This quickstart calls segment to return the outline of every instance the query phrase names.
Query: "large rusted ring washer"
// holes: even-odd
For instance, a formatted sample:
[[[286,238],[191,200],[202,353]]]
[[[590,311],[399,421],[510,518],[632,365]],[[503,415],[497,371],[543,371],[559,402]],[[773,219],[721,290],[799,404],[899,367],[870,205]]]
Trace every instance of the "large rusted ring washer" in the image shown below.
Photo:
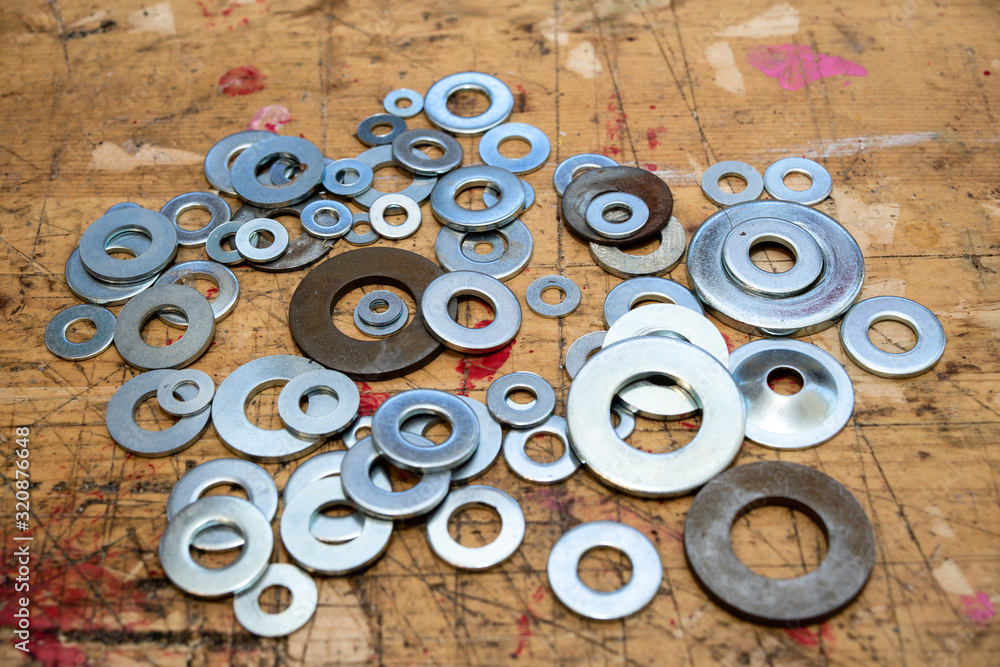
[[[443,345],[426,329],[421,311],[421,304],[426,287],[435,279],[445,274],[436,264],[417,254],[399,248],[358,248],[332,258],[307,273],[292,296],[289,313],[289,326],[295,342],[306,355],[327,367],[341,372],[356,380],[375,381],[400,377],[426,365],[443,350]],[[374,284],[390,285],[406,291],[416,302],[414,319],[407,326],[395,335],[379,340],[359,340],[345,335],[332,322],[332,310],[339,300],[353,289]],[[449,315],[453,320],[457,314],[457,302],[453,301],[448,306]]]
[[[669,186],[651,172],[639,168],[618,166],[593,169],[585,172],[576,178],[566,187],[561,203],[563,221],[571,232],[586,241],[602,245],[619,246],[639,244],[657,237],[668,223],[672,214],[673,198]],[[598,196],[610,192],[620,192],[632,195],[644,201],[649,209],[648,221],[637,232],[625,238],[613,239],[602,236],[593,231],[586,222],[586,211],[592,201]]]
[[[716,602],[732,613],[754,622],[775,625],[816,623],[843,608],[860,593],[872,572],[875,556],[875,541],[872,526],[862,506],[847,488],[831,477],[810,467],[792,463],[767,461],[740,465],[714,478],[695,497],[687,514],[683,538],[688,562],[699,582]],[[733,551],[730,534],[733,523],[749,511],[767,505],[787,506],[806,513],[825,531],[828,544],[827,554],[817,569],[805,575],[791,579],[773,579],[757,574],[741,562]]]

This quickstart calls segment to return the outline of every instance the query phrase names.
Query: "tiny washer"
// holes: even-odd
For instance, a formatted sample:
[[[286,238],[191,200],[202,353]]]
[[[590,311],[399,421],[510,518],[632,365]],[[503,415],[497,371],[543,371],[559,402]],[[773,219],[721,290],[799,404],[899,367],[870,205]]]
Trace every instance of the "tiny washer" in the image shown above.
[[[478,150],[480,157],[485,164],[505,169],[516,174],[525,174],[535,171],[544,165],[550,155],[550,141],[543,131],[533,126],[523,123],[505,123],[489,130],[480,138]],[[529,153],[519,158],[509,158],[502,155],[498,149],[505,141],[521,139],[530,145]]]
[[[832,356],[817,346],[797,340],[761,339],[743,345],[733,352],[729,360],[730,370],[743,396],[746,412],[746,437],[759,444],[778,449],[802,449],[818,445],[830,439],[842,430],[853,413],[854,393],[851,381],[844,367]],[[781,395],[768,386],[769,374],[778,369],[795,371],[802,380],[802,388],[794,395]]]
[[[492,567],[506,560],[518,549],[525,535],[525,520],[520,506],[516,500],[506,493],[493,487],[478,485],[470,485],[451,491],[446,499],[434,512],[427,522],[427,537],[430,546],[437,556],[452,566],[463,569],[480,570]],[[493,541],[481,547],[465,547],[451,537],[448,526],[450,518],[461,509],[478,505],[486,506],[495,510],[501,519],[501,530]]]
[[[460,398],[446,392],[428,389],[414,389],[399,393],[384,401],[374,415],[371,427],[371,437],[377,451],[393,465],[406,470],[424,473],[431,473],[454,469],[460,466],[472,457],[479,442],[479,427],[476,413]],[[411,435],[404,434],[401,427],[411,417],[417,415],[435,415],[445,420],[451,428],[451,434],[439,444],[428,441],[415,444]]]
[[[372,327],[377,327],[390,325],[397,321],[408,309],[404,301],[396,294],[388,290],[374,290],[365,294],[359,300],[354,310],[356,316],[355,321],[359,320]],[[384,306],[385,310],[381,312],[376,312],[375,307]]]
[[[227,241],[234,244],[236,233],[244,223],[240,221],[231,221],[214,228],[206,240],[205,247],[207,256],[216,262],[226,265],[235,265],[244,261],[243,256],[236,250],[234,245],[232,250],[226,250],[223,244]]]
[[[401,88],[392,91],[383,99],[383,106],[387,113],[395,115],[403,118],[407,118],[415,116],[423,110],[424,102],[423,97],[417,92],[413,90],[405,88]],[[403,99],[410,101],[410,105],[406,107],[399,107],[398,102]]]
[[[792,222],[781,220],[761,218],[745,222],[734,227],[726,237],[722,248],[723,264],[729,275],[739,284],[749,291],[767,296],[780,297],[790,296],[801,293],[810,287],[822,274],[824,262],[822,250],[811,234]],[[757,243],[772,242],[782,245],[791,250],[795,259],[793,267],[779,274],[758,268],[750,258],[750,251]]]
[[[359,141],[368,146],[375,146],[391,144],[396,137],[406,131],[406,122],[400,116],[391,114],[375,114],[362,120],[357,126],[356,135]],[[382,134],[376,134],[372,131],[377,127],[390,127],[389,132]]]
[[[478,134],[504,122],[510,115],[514,106],[514,97],[508,86],[496,77],[476,72],[462,72],[447,76],[433,84],[424,96],[424,112],[430,122],[444,130],[456,134]],[[490,100],[490,107],[481,114],[469,117],[458,116],[449,110],[447,104],[451,95],[464,90],[473,90],[485,94]]]
[[[278,413],[288,429],[301,436],[308,437],[326,436],[337,433],[348,427],[355,418],[360,404],[360,396],[357,386],[348,378],[340,372],[324,369],[317,369],[295,376],[282,388],[277,401]],[[331,393],[336,397],[337,403],[335,408],[327,414],[313,416],[300,409],[300,400],[320,393]]]
[[[627,238],[640,231],[648,221],[649,210],[645,202],[631,194],[616,192],[607,192],[592,199],[586,210],[585,217],[586,223],[591,230],[604,237],[612,239],[622,239]],[[608,209],[623,208],[629,212],[629,219],[619,222],[611,222],[605,219],[604,214]]]
[[[351,229],[344,237],[345,241],[353,245],[362,246],[369,245],[379,240],[381,237],[377,231],[371,226],[369,214],[366,212],[354,213]],[[363,224],[369,227],[368,231],[362,234],[355,231],[356,227]]]
[[[102,216],[88,226],[81,236],[79,250],[81,260],[86,270],[100,280],[115,283],[130,283],[139,282],[157,274],[170,264],[177,252],[177,234],[175,226],[163,215],[155,211],[136,207],[116,209]],[[139,232],[151,239],[150,247],[140,255],[126,259],[117,259],[108,254],[107,247],[113,238],[125,232]]]
[[[676,217],[671,216],[669,223],[660,233],[660,244],[653,252],[643,255],[633,255],[625,252],[620,248],[594,243],[589,244],[590,253],[596,264],[612,275],[625,279],[648,276],[653,277],[662,275],[670,271],[678,265],[684,254],[686,246],[686,235],[683,227]]]
[[[215,392],[215,386],[213,378],[202,370],[188,369],[172,371],[161,383],[157,390],[157,402],[164,411],[175,416],[187,416],[195,414],[209,407]],[[196,386],[197,392],[193,398],[178,398],[177,391],[180,387],[190,385]]]
[[[393,155],[392,146],[388,144],[383,144],[369,149],[358,155],[356,159],[368,165],[373,172],[388,167],[400,166],[398,162]],[[405,188],[397,193],[408,197],[421,204],[429,198],[437,182],[437,177],[415,174],[410,184]],[[373,186],[358,194],[353,196],[354,201],[358,206],[367,209],[380,197],[385,194]]]
[[[593,354],[600,350],[603,344],[607,331],[595,331],[583,335],[576,339],[566,350],[564,364],[564,368],[571,379],[573,379],[589,358]]]
[[[366,191],[372,186],[374,174],[371,166],[359,160],[352,158],[343,158],[326,165],[324,172],[323,187],[332,194],[347,197],[353,197],[361,194]],[[355,176],[348,183],[347,176]]]
[[[515,428],[508,431],[503,441],[503,457],[513,473],[522,479],[540,484],[549,484],[562,481],[570,477],[579,467],[581,463],[572,448],[567,432],[565,419],[558,416],[552,416],[540,424],[529,428]],[[536,436],[544,434],[553,435],[563,443],[564,452],[556,461],[549,463],[542,463],[532,460],[526,453],[525,449],[528,442]]]
[[[213,261],[195,260],[175,265],[160,275],[155,284],[157,285],[183,283],[187,281],[192,282],[197,279],[205,279],[215,284],[217,293],[211,305],[215,321],[219,322],[229,315],[236,307],[239,296],[239,283],[232,271],[222,264]],[[188,323],[186,319],[173,312],[166,311],[159,313],[159,318],[170,325],[179,328],[188,328]]]
[[[243,499],[224,496],[209,496],[201,499],[184,508],[167,525],[159,540],[159,557],[165,573],[172,583],[185,592],[199,597],[216,598],[246,589],[258,580],[266,570],[273,550],[273,534],[269,521],[255,506]],[[244,542],[239,558],[230,564],[219,568],[207,568],[196,563],[190,552],[193,541],[204,529],[218,525],[231,526],[243,536]]]
[[[72,293],[82,300],[95,305],[111,306],[124,304],[131,298],[146,289],[156,281],[157,274],[137,283],[109,283],[98,279],[91,275],[84,267],[80,259],[79,248],[73,250],[66,262],[64,272],[64,276],[67,286]],[[114,246],[108,248],[115,252],[122,244],[122,240],[127,236],[129,244],[140,239],[145,239],[144,247],[148,247],[148,238],[132,234],[114,238]],[[142,254],[135,251],[135,255]]]
[[[579,288],[571,279],[558,275],[547,275],[534,280],[528,287],[525,294],[526,303],[533,312],[543,317],[552,318],[563,317],[572,313],[577,309],[581,301],[581,292]],[[558,304],[547,304],[542,298],[543,292],[554,288],[564,293],[564,299]]]
[[[306,232],[315,237],[324,239],[331,238],[338,238],[347,234],[353,228],[353,214],[349,208],[341,202],[330,200],[316,200],[304,207],[300,216],[300,221]],[[331,224],[322,223],[320,214],[325,214],[328,218],[332,213],[336,220]]]
[[[316,611],[318,600],[318,592],[316,584],[309,575],[294,565],[286,563],[272,563],[256,583],[235,595],[233,607],[236,620],[249,632],[262,637],[280,637],[288,635],[304,626],[312,617]],[[260,596],[267,589],[274,586],[286,588],[291,594],[291,602],[287,608],[277,613],[267,613],[260,608]]]
[[[211,345],[215,331],[215,321],[212,307],[204,296],[193,288],[176,284],[168,285],[164,284],[151,287],[130,300],[120,311],[115,326],[114,341],[119,354],[127,363],[141,369],[182,368],[201,356]],[[181,311],[188,324],[184,334],[178,341],[166,346],[152,346],[143,340],[141,330],[150,318],[166,310]]]
[[[273,136],[268,140],[253,144],[242,152],[233,163],[231,173],[233,186],[240,198],[255,206],[266,207],[278,207],[293,204],[311,195],[323,179],[325,163],[322,153],[313,143],[299,137],[289,136]],[[257,177],[257,171],[263,164],[278,158],[286,158],[296,161],[300,166],[295,179],[281,186],[262,183]]]
[[[210,418],[210,412],[206,410],[180,419],[170,427],[157,431],[149,431],[139,426],[135,419],[137,410],[144,401],[156,395],[160,385],[174,371],[166,369],[143,373],[134,377],[116,390],[108,404],[106,412],[106,422],[109,433],[116,443],[130,453],[144,457],[163,457],[182,451],[200,438],[206,429]]]
[[[758,199],[764,191],[764,181],[758,170],[748,164],[737,161],[723,161],[713,164],[704,171],[701,181],[701,187],[706,197],[718,206],[725,207]],[[722,178],[733,176],[743,180],[746,186],[741,192],[731,193],[723,191],[719,184]]]
[[[765,171],[763,179],[763,184],[769,195],[774,199],[796,203],[809,206],[820,203],[829,196],[832,191],[832,179],[826,168],[812,160],[800,157],[787,157],[779,160],[771,164]],[[784,184],[784,178],[792,173],[796,173],[808,176],[812,182],[809,188],[803,191],[793,190]]]
[[[409,317],[409,307],[400,299],[399,303],[401,307],[399,314],[395,320],[387,324],[373,325],[364,322],[361,317],[360,302],[353,312],[353,317],[354,323],[357,329],[366,335],[378,339],[391,337],[400,331],[407,325],[407,321]],[[367,311],[370,315],[372,311]]]
[[[342,434],[342,441],[346,449],[350,449],[356,445],[362,438],[358,438],[358,433],[363,429],[367,429],[370,431],[372,420],[372,415],[364,415],[357,417],[354,421]]]
[[[230,164],[238,154],[256,143],[275,138],[275,133],[262,130],[250,130],[235,133],[226,137],[219,141],[207,152],[204,162],[204,170],[206,178],[213,187],[223,193],[231,195],[237,195],[232,183]]]
[[[655,546],[644,534],[632,527],[617,522],[597,521],[580,524],[564,533],[551,549],[547,564],[549,584],[557,598],[570,609],[581,616],[597,620],[609,620],[621,618],[637,612],[650,603],[659,592],[663,574],[662,562]],[[587,552],[600,547],[615,549],[625,554],[631,563],[632,573],[628,583],[613,592],[596,591],[585,585],[578,575],[579,562]]]
[[[459,251],[464,258],[480,264],[495,262],[502,257],[506,248],[506,243],[504,238],[495,231],[481,232],[460,233],[461,241]],[[475,248],[480,244],[486,244],[490,246],[490,251],[481,255]],[[442,226],[442,230],[451,229]]]
[[[787,462],[767,461],[739,465],[711,480],[695,497],[688,510],[684,530],[684,544],[688,563],[697,580],[713,599],[728,611],[753,622],[785,627],[817,623],[842,609],[861,592],[870,577],[876,557],[874,532],[862,506],[847,488],[831,477],[811,467]],[[730,536],[733,524],[746,513],[761,506],[788,506],[805,513],[822,528],[828,545],[826,556],[816,570],[792,579],[776,579],[763,576],[749,569],[734,553]]]
[[[516,219],[508,224],[488,232],[461,232],[446,226],[441,228],[435,241],[435,253],[439,263],[446,271],[472,271],[486,274],[502,281],[508,280],[521,273],[530,261],[533,251],[533,239],[530,231],[524,223]],[[492,246],[494,250],[488,255],[478,255],[475,250],[475,245],[486,242]]]
[[[419,306],[426,327],[435,338],[448,347],[460,352],[478,354],[493,352],[505,346],[516,336],[521,324],[521,308],[516,296],[502,282],[484,274],[468,271],[459,271],[444,274],[432,281],[425,290]],[[494,320],[482,328],[468,328],[457,323],[449,307],[460,296],[472,296],[482,299],[493,309]]]
[[[116,318],[110,311],[103,307],[87,304],[80,304],[61,311],[51,318],[46,326],[44,334],[44,342],[49,351],[57,357],[68,360],[81,360],[91,358],[105,351],[111,344],[114,337]],[[85,342],[75,343],[68,340],[67,333],[72,325],[82,321],[90,321],[96,330],[93,336]]]
[[[436,218],[443,224],[459,231],[475,232],[488,231],[506,225],[515,219],[524,208],[525,192],[520,179],[510,172],[500,168],[486,165],[477,165],[459,168],[441,177],[430,195],[431,208]],[[458,203],[457,198],[467,188],[482,186],[499,191],[499,199],[495,205],[483,209],[471,210]]]
[[[637,245],[657,238],[670,221],[673,209],[673,195],[668,185],[654,174],[644,169],[633,167],[617,166],[590,170],[580,175],[567,186],[561,200],[560,207],[562,221],[567,230],[584,241],[613,246]],[[593,200],[599,196],[618,193],[631,195],[644,202],[648,210],[645,224],[638,230],[623,238],[609,238],[594,231],[587,221],[587,212]]]
[[[278,259],[268,262],[251,262],[247,265],[252,269],[267,272],[285,272],[301,269],[322,259],[336,243],[336,239],[318,239],[303,230],[298,236],[289,241],[287,249]],[[291,205],[274,208],[266,208],[245,204],[233,215],[233,220],[245,223],[256,219],[265,218],[273,219],[280,215],[299,217],[305,206],[320,198],[315,195]]]
[[[558,195],[562,196],[568,186],[576,176],[587,170],[608,167],[620,166],[618,162],[606,156],[600,154],[586,153],[572,156],[562,161],[556,168],[553,175],[553,185]]]
[[[342,462],[341,481],[346,494],[360,510],[371,516],[383,519],[405,519],[425,514],[437,507],[449,492],[451,476],[449,471],[422,473],[420,479],[416,485],[402,492],[387,491],[378,487],[372,480],[370,471],[382,457],[375,448],[372,438],[368,437],[360,441],[348,451]]]
[[[525,191],[525,201],[523,207],[522,212],[526,211],[531,208],[535,201],[535,192],[528,180],[520,179]],[[483,201],[486,206],[494,206],[499,200],[499,195],[492,187],[486,186],[483,191]]]
[[[398,193],[384,194],[372,203],[369,210],[370,225],[381,237],[396,240],[403,239],[413,235],[419,229],[422,217],[419,204],[408,196]],[[402,209],[406,215],[405,221],[399,224],[390,224],[384,219],[385,212],[395,210]]]
[[[404,132],[395,137],[392,142],[392,155],[402,167],[420,175],[433,176],[444,174],[460,166],[463,158],[464,152],[460,144],[451,136],[438,130],[428,129],[416,129]],[[441,157],[433,159],[414,150],[425,145],[431,145],[440,149],[443,153]]]
[[[378,558],[387,548],[393,529],[393,521],[363,515],[360,534],[351,540],[338,543],[325,543],[310,530],[314,520],[324,508],[335,506],[347,506],[358,509],[344,491],[346,476],[337,476],[325,477],[309,485],[306,491],[296,494],[285,504],[280,523],[280,534],[282,542],[291,557],[306,570],[324,574],[344,574],[363,568]],[[349,456],[344,456],[345,466]]]
[[[281,223],[267,218],[256,218],[245,223],[237,230],[234,243],[239,254],[249,261],[262,263],[274,261],[280,257],[287,251],[289,244],[289,236],[287,231]],[[268,246],[260,249],[254,245],[254,241],[259,238],[261,233],[267,233],[271,235],[274,241]]]
[[[656,277],[642,277],[627,280],[614,287],[605,298],[603,313],[605,322],[609,327],[641,301],[654,301],[679,305],[704,315],[704,310],[700,302],[690,290],[675,281]]]
[[[497,421],[514,428],[530,428],[543,422],[554,413],[556,398],[553,388],[546,380],[537,374],[525,371],[518,371],[501,376],[492,382],[488,390],[486,404],[490,412]],[[534,401],[523,406],[508,399],[510,394],[516,391],[524,391],[534,395]]]
[[[278,504],[278,494],[275,482],[269,473],[258,465],[242,459],[227,458],[208,461],[188,470],[173,487],[168,498],[166,510],[168,522],[173,521],[183,509],[196,502],[209,490],[219,485],[233,485],[243,490],[252,504],[269,521],[274,517]],[[198,549],[216,551],[233,549],[245,544],[244,536],[227,525],[206,528],[191,538],[191,545]]]
[[[841,325],[840,336],[843,347],[853,362],[870,373],[887,378],[905,378],[917,376],[931,369],[943,355],[946,343],[945,331],[939,320],[929,309],[915,302],[901,297],[882,296],[867,299],[858,303],[849,310]],[[897,321],[910,327],[917,334],[917,342],[912,349],[899,353],[885,352],[874,345],[868,337],[868,331],[871,326],[882,321]]]
[[[178,245],[182,247],[196,247],[204,244],[209,235],[214,229],[230,220],[231,216],[231,211],[226,201],[217,195],[209,192],[189,192],[178,196],[167,202],[159,212],[173,223],[177,233]],[[183,213],[193,209],[201,209],[207,211],[211,217],[209,223],[196,230],[188,230],[181,228],[178,221]]]

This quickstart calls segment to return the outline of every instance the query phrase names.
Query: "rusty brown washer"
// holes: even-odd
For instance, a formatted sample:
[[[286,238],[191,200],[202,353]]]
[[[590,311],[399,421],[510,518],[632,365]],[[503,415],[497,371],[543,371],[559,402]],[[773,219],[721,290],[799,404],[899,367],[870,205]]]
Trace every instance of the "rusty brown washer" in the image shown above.
[[[589,242],[616,247],[639,244],[657,237],[668,223],[672,214],[673,200],[669,186],[657,176],[643,169],[619,166],[594,169],[585,172],[570,182],[563,195],[561,206],[563,221],[572,233]],[[606,192],[621,192],[633,195],[643,200],[649,209],[648,222],[632,235],[619,239],[610,239],[596,233],[586,224],[585,217],[588,206],[595,197]]]
[[[420,308],[425,288],[444,272],[433,262],[413,252],[392,248],[359,248],[334,257],[309,272],[302,280],[292,296],[289,313],[289,326],[296,344],[310,358],[355,380],[374,381],[399,377],[425,366],[445,348],[426,330]],[[354,289],[373,284],[390,285],[406,291],[416,302],[414,319],[398,333],[380,340],[359,340],[345,335],[333,323],[331,317],[333,308],[342,297]],[[449,317],[456,318],[458,304],[454,299],[448,306]]]
[[[254,269],[266,272],[284,272],[297,270],[310,265],[323,258],[333,246],[337,239],[322,239],[314,237],[304,231],[300,235],[290,240],[287,250],[277,259],[271,262],[259,263],[248,262],[247,265]],[[232,221],[245,222],[259,218],[268,218],[273,219],[280,215],[291,215],[297,218],[307,205],[322,198],[317,196],[313,196],[291,205],[273,208],[266,208],[245,204],[232,216]]]

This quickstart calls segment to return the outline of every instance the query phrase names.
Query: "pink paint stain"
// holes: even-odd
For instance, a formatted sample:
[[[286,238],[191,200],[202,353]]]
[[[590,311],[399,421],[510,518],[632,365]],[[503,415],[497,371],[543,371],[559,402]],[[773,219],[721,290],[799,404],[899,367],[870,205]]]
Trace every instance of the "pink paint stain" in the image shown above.
[[[821,639],[823,643],[823,651],[824,655],[829,655],[835,643],[835,637],[833,633],[824,622],[815,632],[806,627],[794,628],[786,628],[785,633],[786,637],[798,644],[805,647],[819,647]]]
[[[265,130],[277,133],[278,128],[283,125],[289,123],[293,119],[289,111],[286,107],[279,105],[269,105],[260,109],[248,125],[248,130]]]
[[[384,401],[388,399],[389,394],[381,392],[373,392],[371,386],[364,382],[357,382],[360,394],[360,402],[358,412],[361,416],[372,415]]]
[[[241,96],[256,93],[265,88],[264,81],[266,77],[258,68],[252,65],[242,65],[226,72],[218,81],[219,91],[228,96]]]
[[[961,600],[963,608],[968,618],[974,623],[981,628],[986,627],[995,615],[995,606],[992,602],[987,594],[983,592],[978,592],[972,596],[962,596]]]
[[[656,148],[660,145],[659,136],[661,134],[667,132],[666,128],[662,126],[652,128],[648,128],[646,132],[647,140],[650,151]]]
[[[779,84],[785,89],[791,91],[798,90],[810,83],[826,77],[845,75],[863,77],[869,73],[863,66],[842,58],[814,52],[808,45],[785,44],[754,47],[747,51],[746,61],[757,68],[768,77],[778,79]]]

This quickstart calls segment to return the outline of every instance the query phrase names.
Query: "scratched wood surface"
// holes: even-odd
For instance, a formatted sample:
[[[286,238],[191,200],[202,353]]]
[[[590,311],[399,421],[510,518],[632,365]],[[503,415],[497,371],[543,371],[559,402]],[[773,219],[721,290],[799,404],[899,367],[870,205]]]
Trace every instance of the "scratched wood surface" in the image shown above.
[[[295,664],[416,663],[447,664],[996,664],[1000,563],[997,237],[1000,161],[1000,15],[994,3],[966,1],[721,2],[398,2],[170,0],[164,3],[31,1],[0,6],[0,197],[2,419],[5,459],[0,532],[5,572],[0,616],[3,662],[33,659],[46,664]],[[764,629],[731,617],[705,598],[685,564],[681,531],[689,499],[646,501],[609,491],[584,471],[551,488],[518,481],[500,460],[481,480],[518,497],[528,520],[526,542],[510,561],[488,573],[460,573],[432,556],[420,520],[400,525],[385,556],[367,571],[349,577],[319,579],[320,607],[309,625],[284,640],[258,640],[235,623],[230,600],[205,602],[184,596],[165,579],[156,554],[168,491],[188,467],[229,454],[211,429],[190,450],[166,459],[132,458],[111,443],[103,421],[107,400],[134,373],[112,350],[79,364],[55,359],[42,346],[43,327],[54,313],[77,302],[63,282],[63,265],[85,227],[113,203],[130,200],[155,209],[178,193],[207,188],[199,163],[215,140],[251,125],[306,137],[334,158],[361,152],[352,130],[400,85],[422,91],[444,74],[467,69],[497,74],[517,96],[513,119],[539,126],[554,140],[550,161],[531,176],[539,201],[524,217],[535,238],[531,268],[508,283],[520,299],[535,276],[566,274],[584,289],[579,311],[558,322],[526,313],[515,344],[483,359],[445,352],[424,370],[394,381],[361,385],[368,411],[393,392],[422,385],[483,398],[492,377],[523,368],[551,380],[562,403],[570,382],[559,365],[566,346],[581,334],[602,328],[601,301],[617,280],[594,266],[584,245],[561,229],[551,179],[555,164],[571,154],[596,151],[655,172],[671,185],[688,237],[713,210],[697,186],[702,170],[717,160],[740,159],[762,169],[779,156],[808,155],[823,162],[835,178],[833,196],[818,206],[850,228],[864,251],[868,274],[862,295],[903,294],[932,308],[948,331],[948,350],[935,370],[915,379],[893,382],[866,374],[845,358],[834,327],[808,339],[844,362],[857,391],[854,417],[841,434],[817,449],[781,454],[746,442],[736,463],[779,459],[815,466],[852,489],[873,521],[878,559],[868,588],[842,613],[819,627]],[[661,590],[649,607],[625,621],[598,623],[577,618],[554,599],[544,574],[548,551],[565,529],[598,518],[634,525],[656,543],[666,570]],[[221,380],[237,366],[261,355],[297,353],[286,324],[288,299],[304,273],[266,274],[239,267],[240,305],[218,328],[213,348],[193,365]],[[760,510],[735,526],[733,539],[746,563],[771,576],[794,576],[816,565],[824,540],[810,520],[785,510]],[[13,518],[11,447],[16,425],[31,426],[32,652],[27,657],[11,647]],[[662,451],[690,439],[695,424],[642,422],[633,443]],[[583,563],[587,580],[606,587],[627,576],[627,563],[605,553]],[[437,225],[426,206],[419,234],[395,245],[432,257]],[[473,544],[497,532],[489,516],[468,514],[457,525],[463,541]],[[250,410],[259,423],[274,424],[273,393],[266,393]],[[153,405],[139,415],[150,429],[170,425]],[[391,170],[379,174],[382,189],[399,188],[406,177]],[[281,486],[297,464],[266,465]],[[904,344],[906,333],[885,326],[882,344]],[[467,163],[475,156],[475,139],[462,139]],[[721,326],[734,347],[748,337]],[[669,277],[687,282],[682,264]],[[484,314],[466,305],[469,323]],[[182,249],[178,260],[202,256]]]

